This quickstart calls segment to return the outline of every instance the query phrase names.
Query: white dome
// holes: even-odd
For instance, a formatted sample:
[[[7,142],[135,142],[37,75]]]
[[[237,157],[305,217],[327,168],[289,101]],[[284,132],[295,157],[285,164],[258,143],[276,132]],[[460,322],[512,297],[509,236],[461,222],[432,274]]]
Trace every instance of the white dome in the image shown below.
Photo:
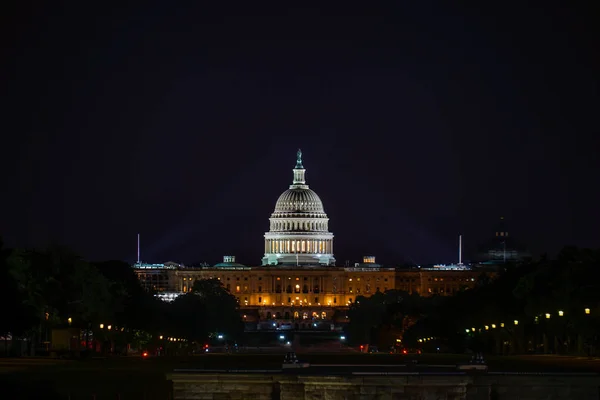
[[[317,213],[324,213],[324,210],[322,202],[318,195],[313,190],[306,188],[292,188],[294,189],[289,189],[282,193],[276,203],[274,213],[294,213],[298,212]]]
[[[335,259],[333,255],[333,235],[328,229],[329,220],[325,212],[321,199],[306,183],[301,150],[297,154],[297,162],[293,172],[294,177],[292,185],[280,195],[270,219],[270,231],[265,233],[265,255],[262,260],[262,265],[281,265],[296,266],[335,265]]]

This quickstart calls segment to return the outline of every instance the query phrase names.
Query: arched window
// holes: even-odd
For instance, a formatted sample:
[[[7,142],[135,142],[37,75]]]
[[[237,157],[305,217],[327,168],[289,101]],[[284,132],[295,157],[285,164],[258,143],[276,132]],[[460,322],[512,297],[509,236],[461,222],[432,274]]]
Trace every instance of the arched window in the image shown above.
[[[282,285],[278,284],[276,286],[275,292],[277,293],[281,293],[282,289],[281,290],[281,286]]]
[[[292,285],[288,285],[287,288],[286,292],[288,293],[292,293],[293,292],[292,287]]]
[[[308,293],[308,285],[303,285],[303,289],[302,292],[304,293]]]

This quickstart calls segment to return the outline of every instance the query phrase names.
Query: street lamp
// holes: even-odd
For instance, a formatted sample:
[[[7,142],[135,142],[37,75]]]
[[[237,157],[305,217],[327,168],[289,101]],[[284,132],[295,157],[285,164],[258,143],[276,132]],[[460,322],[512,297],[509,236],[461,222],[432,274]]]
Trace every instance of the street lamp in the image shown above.
[[[492,324],[491,326],[493,330],[494,329],[496,328],[496,324]]]
[[[489,326],[487,325],[485,325],[485,330],[489,330]]]
[[[589,308],[585,308],[585,314],[589,314],[588,315],[590,314],[590,309]]]
[[[73,324],[72,323],[72,319],[70,316],[67,320],[69,325]]]
[[[111,330],[112,328],[111,324],[110,326],[109,324],[107,327],[108,330]]]
[[[560,310],[559,309],[558,314],[560,317],[564,316],[564,311]]]
[[[104,324],[102,323],[100,323],[99,326],[100,329],[104,329]]]
[[[519,324],[519,321],[518,320],[514,320],[514,324],[515,326]]]
[[[466,333],[470,333],[470,329],[465,329]]]
[[[546,313],[545,315],[546,319],[550,319],[551,315],[550,313]]]

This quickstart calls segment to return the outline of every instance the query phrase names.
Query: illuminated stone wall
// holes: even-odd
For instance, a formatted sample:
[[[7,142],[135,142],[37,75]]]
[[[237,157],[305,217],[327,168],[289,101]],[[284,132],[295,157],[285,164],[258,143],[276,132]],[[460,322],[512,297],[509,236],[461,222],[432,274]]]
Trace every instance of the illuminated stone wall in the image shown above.
[[[176,373],[167,377],[173,381],[174,400],[193,399],[244,399],[267,400],[290,400],[359,399],[364,400],[425,399],[472,400],[557,399],[570,399],[585,400],[598,398],[600,382],[596,377],[575,376],[511,375],[463,375],[445,376],[425,375],[363,376],[299,376],[286,374],[212,374]]]

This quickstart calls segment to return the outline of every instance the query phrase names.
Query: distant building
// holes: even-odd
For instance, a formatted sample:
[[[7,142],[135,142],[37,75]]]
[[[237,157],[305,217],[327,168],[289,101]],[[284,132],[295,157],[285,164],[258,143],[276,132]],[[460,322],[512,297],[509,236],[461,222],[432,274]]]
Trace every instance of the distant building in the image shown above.
[[[319,196],[307,186],[300,151],[293,172],[294,182],[279,198],[270,219],[270,230],[264,236],[265,241],[262,265],[253,267],[238,263],[233,255],[225,256],[222,262],[211,267],[205,266],[187,267],[171,263],[153,264],[152,268],[135,265],[136,272],[146,288],[156,291],[161,298],[169,300],[180,294],[190,292],[197,279],[217,279],[237,298],[247,321],[259,322],[268,326],[284,324],[307,329],[329,325],[336,311],[345,309],[360,296],[368,297],[376,293],[394,289],[425,295],[448,295],[473,286],[481,273],[464,266],[460,268],[401,269],[377,264],[375,256],[365,256],[361,263],[349,264],[345,267],[336,266],[333,251],[333,235],[328,229],[328,219]]]
[[[479,264],[486,265],[490,265],[524,261],[531,257],[525,246],[517,241],[509,232],[507,228],[505,218],[501,217],[498,222],[492,238],[480,246],[476,259]]]

